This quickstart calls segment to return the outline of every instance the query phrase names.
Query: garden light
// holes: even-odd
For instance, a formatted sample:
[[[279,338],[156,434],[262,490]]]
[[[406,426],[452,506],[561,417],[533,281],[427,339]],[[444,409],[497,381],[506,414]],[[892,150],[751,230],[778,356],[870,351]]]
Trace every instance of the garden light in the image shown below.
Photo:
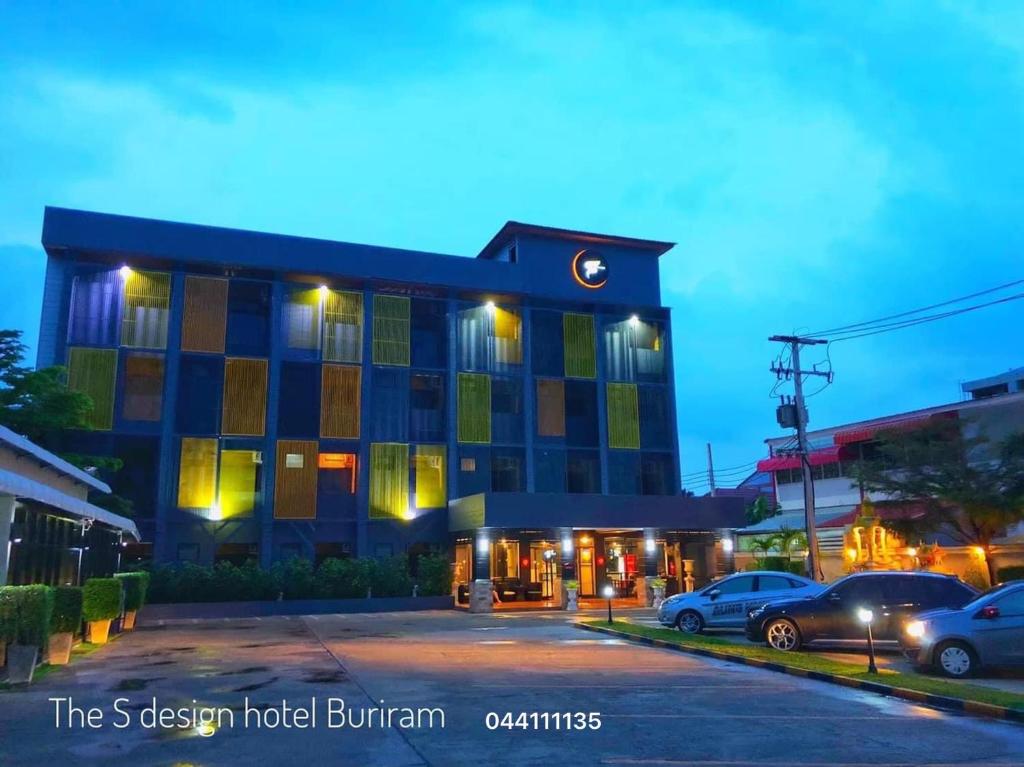
[[[869,658],[868,673],[877,673],[873,640],[871,625],[874,617],[873,611],[867,608],[862,607],[857,609],[857,616],[860,621],[865,624],[867,632]]]
[[[614,594],[614,588],[610,585],[606,585],[604,589],[604,594],[607,600],[608,614],[608,624],[613,624],[612,609],[612,598]]]

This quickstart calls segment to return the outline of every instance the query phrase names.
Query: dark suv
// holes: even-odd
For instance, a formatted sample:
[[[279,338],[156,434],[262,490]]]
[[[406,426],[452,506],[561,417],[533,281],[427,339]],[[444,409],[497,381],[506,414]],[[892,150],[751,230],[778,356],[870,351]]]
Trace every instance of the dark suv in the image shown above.
[[[875,639],[885,643],[898,641],[904,624],[914,614],[934,608],[959,608],[979,593],[955,577],[936,573],[914,572],[870,572],[850,575],[840,579],[819,595],[807,598],[771,602],[750,612],[746,622],[746,635],[751,641],[766,642],[776,649],[789,651],[814,642],[849,643],[866,641],[866,628],[858,613],[863,607],[872,611],[872,631]]]

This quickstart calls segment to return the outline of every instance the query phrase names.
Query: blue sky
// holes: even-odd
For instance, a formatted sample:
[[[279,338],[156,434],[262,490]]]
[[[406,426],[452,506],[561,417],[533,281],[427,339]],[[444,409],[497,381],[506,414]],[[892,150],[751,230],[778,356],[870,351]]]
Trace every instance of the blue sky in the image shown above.
[[[673,310],[683,474],[703,468],[703,444],[712,441],[719,466],[741,465],[764,454],[763,438],[775,434],[768,334],[817,329],[884,315],[1024,277],[1024,12],[1020,3],[898,2],[885,4],[811,3],[307,3],[300,10],[262,9],[251,3],[97,3],[3,3],[0,78],[0,327],[23,327],[30,343],[36,336],[44,260],[38,241],[45,204],[471,255],[508,219],[677,241],[680,245],[662,260],[663,299]],[[958,382],[1024,364],[1023,301],[947,321],[833,346],[836,383],[810,401],[813,427],[956,400]]]

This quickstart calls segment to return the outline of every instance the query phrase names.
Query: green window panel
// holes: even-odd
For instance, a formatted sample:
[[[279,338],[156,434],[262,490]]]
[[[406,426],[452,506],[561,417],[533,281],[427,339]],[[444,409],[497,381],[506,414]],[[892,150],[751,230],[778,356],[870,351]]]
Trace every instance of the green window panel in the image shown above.
[[[69,350],[68,365],[68,389],[88,395],[93,402],[93,408],[86,420],[92,428],[98,430],[111,430],[113,425],[115,381],[117,365],[117,351],[113,349],[99,349],[74,347]]]
[[[410,366],[410,299],[405,297],[382,295],[374,295],[373,310],[373,364],[381,365]]]
[[[323,304],[323,298],[319,288],[293,289],[285,304],[283,322],[285,333],[285,342],[288,349],[319,350],[321,338],[321,319]]]
[[[566,313],[563,316],[565,377],[596,378],[596,350],[594,316],[590,315]]]
[[[167,342],[171,280],[169,273],[129,270],[124,279],[124,299],[122,311],[121,346],[141,348],[166,348]]]
[[[332,290],[328,290],[324,302],[324,327],[323,358],[329,361],[358,363],[362,361],[363,318],[363,297],[361,293]]]
[[[491,440],[491,380],[487,374],[459,373],[457,395],[458,423],[457,427],[458,441],[464,443],[489,444]]]
[[[445,508],[447,504],[446,481],[446,445],[417,445],[415,449],[415,502],[416,508],[424,509],[433,508]]]
[[[369,515],[369,519],[406,519],[409,508],[409,445],[402,443],[371,443]]]
[[[638,396],[636,384],[622,383],[607,383],[608,444],[610,448],[639,449],[640,445]]]

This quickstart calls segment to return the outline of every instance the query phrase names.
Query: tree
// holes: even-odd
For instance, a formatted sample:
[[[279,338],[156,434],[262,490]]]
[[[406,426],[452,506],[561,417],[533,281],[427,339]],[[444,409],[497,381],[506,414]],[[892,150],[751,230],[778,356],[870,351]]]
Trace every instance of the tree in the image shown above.
[[[770,506],[764,495],[760,495],[746,508],[746,520],[749,525],[756,524],[775,515],[776,511]]]
[[[56,366],[33,370],[23,364],[26,348],[21,341],[21,330],[0,330],[0,424],[53,452],[59,452],[62,431],[73,429],[89,429],[88,417],[93,408],[93,401],[85,394],[69,390],[66,384],[66,368]],[[96,469],[112,473],[122,469],[123,461],[113,457],[65,453],[60,456],[74,465],[84,469]],[[132,515],[132,502],[116,494],[90,493],[90,502],[122,515]]]
[[[808,544],[806,535],[804,531],[782,526],[774,536],[775,545],[782,554],[786,556],[789,561],[792,561],[794,551],[802,548],[806,549]]]
[[[757,536],[750,539],[749,544],[749,550],[754,557],[758,567],[762,567],[764,562],[771,552],[776,546],[776,536],[773,534],[767,535]]]
[[[996,574],[990,553],[992,540],[1006,532],[1007,528],[1024,519],[1024,433],[1018,433],[993,444],[985,436],[965,437],[961,422],[942,419],[910,431],[889,431],[879,434],[874,456],[854,467],[855,476],[865,491],[885,494],[892,502],[917,504],[923,511],[919,516],[885,523],[905,536],[943,532],[961,544],[980,547],[984,553],[991,584],[996,582]]]

